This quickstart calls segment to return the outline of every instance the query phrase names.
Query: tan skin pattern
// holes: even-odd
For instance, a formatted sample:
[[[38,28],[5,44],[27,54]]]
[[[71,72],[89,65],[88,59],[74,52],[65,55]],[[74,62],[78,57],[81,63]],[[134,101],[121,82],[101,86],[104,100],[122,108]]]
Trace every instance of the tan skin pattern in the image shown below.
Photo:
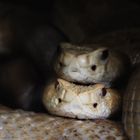
[[[127,140],[122,129],[122,126],[118,123],[113,122],[108,120],[96,120],[90,121],[88,120],[84,121],[73,119],[68,119],[60,117],[51,116],[46,114],[38,114],[31,112],[27,112],[20,110],[12,111],[12,110],[1,107],[0,112],[0,139],[3,140],[55,140]]]

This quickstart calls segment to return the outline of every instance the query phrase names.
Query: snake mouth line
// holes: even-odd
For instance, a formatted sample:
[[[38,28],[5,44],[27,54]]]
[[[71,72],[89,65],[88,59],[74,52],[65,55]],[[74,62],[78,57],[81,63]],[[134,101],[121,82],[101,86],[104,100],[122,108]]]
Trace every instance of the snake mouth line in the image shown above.
[[[89,86],[97,84],[95,83],[91,83],[93,84],[89,83],[83,83],[75,82],[71,82],[74,84],[78,86]]]

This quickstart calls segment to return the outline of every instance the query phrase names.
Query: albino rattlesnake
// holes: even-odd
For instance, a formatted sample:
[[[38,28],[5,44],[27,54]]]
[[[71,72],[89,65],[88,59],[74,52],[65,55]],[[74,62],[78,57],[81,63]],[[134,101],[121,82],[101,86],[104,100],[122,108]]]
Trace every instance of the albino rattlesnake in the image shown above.
[[[80,83],[85,84],[102,83],[107,86],[112,86],[114,81],[118,80],[120,78],[125,75],[127,67],[129,68],[129,59],[125,54],[115,50],[109,49],[105,46],[97,44],[96,44],[91,47],[87,46],[83,46],[73,45],[69,43],[62,43],[60,46],[60,53],[58,54],[58,58],[56,61],[55,66],[55,70],[59,77],[68,81]]]
[[[22,135],[22,139],[49,140],[54,140],[61,139],[59,140],[68,139],[96,139],[104,139],[108,140],[111,139],[122,140],[126,138],[123,132],[122,128],[115,123],[107,120],[82,121],[71,119],[61,118],[44,114],[37,114],[29,112],[25,112],[20,110],[15,111],[7,110],[2,110],[0,117],[0,125],[1,130],[0,133],[0,138],[5,140],[10,139],[19,140]],[[93,117],[92,115],[92,111],[90,111],[89,115],[85,116],[86,112],[82,112],[80,109],[77,114],[70,114],[65,112],[67,108],[62,108],[61,112],[58,110],[57,114],[58,116],[58,112],[64,114],[61,116],[69,116],[73,117],[77,116],[77,118],[105,118],[111,115],[118,110],[120,103],[120,96],[117,92],[110,89],[106,89],[107,96],[103,100],[97,98],[97,102],[99,100],[103,106],[95,111],[97,114],[93,112]],[[61,90],[60,94],[65,88],[73,91],[77,94],[71,94],[71,92],[67,92],[65,98],[61,98],[61,100],[65,100],[67,104],[73,95],[73,98],[79,97],[77,99],[82,97],[81,95],[88,94],[84,98],[90,96],[90,92],[96,93],[98,94],[93,96],[94,98],[99,96],[97,91],[99,91],[106,87],[104,85],[100,84],[86,87],[86,88],[79,85],[74,87],[74,84],[71,84],[63,80],[59,80],[59,85],[61,82],[60,90]],[[46,88],[51,90],[45,93],[44,99],[48,98],[44,102],[48,108],[48,104],[55,105],[55,101],[51,103],[51,98],[48,97],[50,91],[56,93],[55,88],[55,84],[53,84],[49,87]],[[123,67],[124,61],[120,61],[123,59],[118,59],[120,60],[116,63],[118,67],[117,72],[114,72],[114,74],[123,72]],[[88,54],[92,56],[91,57],[97,54],[102,54],[102,50],[100,49],[95,53]],[[112,74],[109,83],[104,83],[109,85],[115,77],[115,80],[119,75],[112,77]],[[86,105],[87,104],[91,103],[91,107],[93,101],[87,100]],[[106,62],[102,65],[106,67]],[[75,99],[75,103],[77,102],[77,106],[79,103]],[[105,110],[102,110],[102,107],[105,107]],[[70,108],[74,109],[75,107],[73,106]],[[108,78],[104,81],[107,82]],[[53,108],[49,111],[52,112]],[[59,110],[62,107],[58,107]],[[84,103],[82,106],[85,107]],[[102,78],[100,81],[102,82]],[[64,107],[64,103],[62,106]]]
[[[44,92],[43,101],[48,111],[53,114],[72,118],[87,119],[91,119],[108,118],[119,110],[121,106],[121,95],[115,90],[108,88],[101,84],[89,85],[91,86],[78,85],[71,83],[62,79],[57,79],[57,81],[53,82],[48,86],[46,88]]]

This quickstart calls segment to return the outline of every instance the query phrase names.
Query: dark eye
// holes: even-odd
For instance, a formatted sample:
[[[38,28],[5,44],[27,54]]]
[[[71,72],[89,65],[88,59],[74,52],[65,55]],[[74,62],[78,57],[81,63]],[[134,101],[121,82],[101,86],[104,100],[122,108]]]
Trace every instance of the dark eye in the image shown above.
[[[94,72],[96,69],[96,65],[92,65],[94,66],[91,66],[91,68]]]
[[[102,88],[102,96],[106,96],[107,93],[106,88]]]
[[[93,107],[96,108],[98,104],[96,102],[95,104],[94,102]]]
[[[106,60],[108,58],[109,54],[109,50],[107,48],[105,51],[104,49],[101,56],[101,60]]]

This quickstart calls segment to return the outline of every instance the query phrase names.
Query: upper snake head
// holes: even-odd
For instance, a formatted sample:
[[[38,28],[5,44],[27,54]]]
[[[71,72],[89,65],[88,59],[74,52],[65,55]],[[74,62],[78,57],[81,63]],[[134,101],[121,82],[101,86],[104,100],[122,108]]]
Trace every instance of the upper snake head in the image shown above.
[[[109,86],[114,81],[125,73],[126,63],[126,59],[124,59],[124,56],[119,52],[111,50],[106,47],[99,46],[99,48],[97,49],[89,48],[86,46],[78,46],[72,45],[68,43],[63,43],[61,46],[62,51],[61,52],[55,65],[55,70],[59,76],[59,77],[69,81],[81,83],[102,83]]]

